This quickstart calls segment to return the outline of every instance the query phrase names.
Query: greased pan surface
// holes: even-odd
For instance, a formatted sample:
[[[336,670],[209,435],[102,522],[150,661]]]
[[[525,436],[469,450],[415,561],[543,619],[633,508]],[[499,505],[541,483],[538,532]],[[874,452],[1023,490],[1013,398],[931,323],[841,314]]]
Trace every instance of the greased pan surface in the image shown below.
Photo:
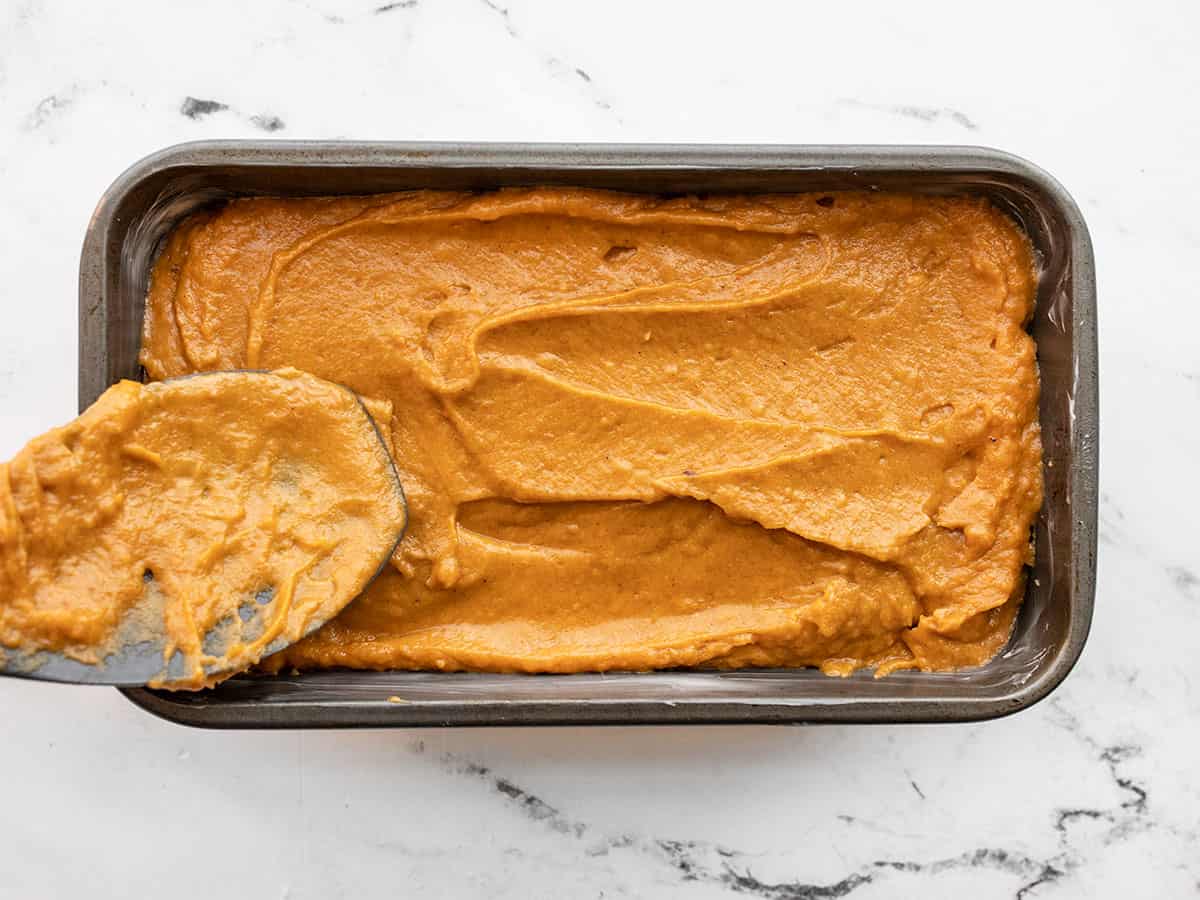
[[[295,677],[237,677],[210,691],[182,696],[132,688],[124,693],[139,706],[178,723],[212,727],[311,727],[530,724],[951,722],[992,718],[1027,707],[1052,691],[1075,664],[1088,634],[1094,599],[1097,506],[1098,416],[1095,280],[1090,238],[1076,204],[1055,180],[1026,161],[994,150],[964,147],[875,147],[441,144],[231,141],[187,144],[165,149],[133,165],[102,197],[85,237],[80,272],[79,408],[87,407],[111,382],[140,375],[137,359],[145,293],[155,253],[172,227],[200,207],[234,196],[367,194],[412,189],[486,189],[515,185],[568,185],[649,193],[796,192],[847,189],[983,194],[1015,218],[1029,235],[1040,260],[1037,312],[1030,328],[1038,344],[1046,499],[1036,525],[1037,561],[1009,647],[982,668],[956,673],[899,672],[877,681],[866,671],[842,680],[811,670],[678,671],[567,676],[330,671]]]

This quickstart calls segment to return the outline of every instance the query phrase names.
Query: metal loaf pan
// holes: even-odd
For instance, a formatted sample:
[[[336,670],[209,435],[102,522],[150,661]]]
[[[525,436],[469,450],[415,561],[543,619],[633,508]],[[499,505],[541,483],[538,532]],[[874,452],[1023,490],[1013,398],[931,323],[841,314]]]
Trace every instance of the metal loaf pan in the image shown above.
[[[1092,616],[1096,565],[1098,388],[1094,266],[1089,235],[1078,208],[1058,182],[1028,162],[995,150],[965,147],[423,144],[336,142],[228,142],[185,143],[148,156],[120,176],[101,199],[85,237],[80,270],[80,410],[119,378],[139,378],[139,334],[151,265],[171,227],[201,207],[235,196],[368,194],[421,188],[486,189],[515,185],[568,185],[651,193],[794,192],[854,189],[983,194],[1021,223],[1039,253],[1040,277],[1037,310],[1032,325],[1040,363],[1046,499],[1036,525],[1037,561],[1011,643],[983,668],[954,673],[899,672],[878,681],[865,672],[841,680],[810,670],[681,671],[553,676],[330,671],[294,677],[237,677],[208,692],[172,694],[139,689],[124,691],[134,703],[173,722],[210,727],[308,727],[526,724],[950,722],[994,718],[1029,706],[1055,689],[1082,652]]]

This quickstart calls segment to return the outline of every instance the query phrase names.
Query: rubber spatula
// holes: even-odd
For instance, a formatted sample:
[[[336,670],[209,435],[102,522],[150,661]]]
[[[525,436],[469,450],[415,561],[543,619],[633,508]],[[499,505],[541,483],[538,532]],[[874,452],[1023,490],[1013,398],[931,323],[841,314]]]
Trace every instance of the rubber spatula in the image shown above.
[[[390,557],[406,526],[406,504],[386,441],[369,406],[345,387],[294,370],[205,373],[146,385],[125,381],[113,386],[77,419],[32,441],[7,464],[0,464],[0,674],[77,683],[198,688],[214,683],[301,639],[334,616],[365,588]],[[373,410],[386,426],[387,408]]]

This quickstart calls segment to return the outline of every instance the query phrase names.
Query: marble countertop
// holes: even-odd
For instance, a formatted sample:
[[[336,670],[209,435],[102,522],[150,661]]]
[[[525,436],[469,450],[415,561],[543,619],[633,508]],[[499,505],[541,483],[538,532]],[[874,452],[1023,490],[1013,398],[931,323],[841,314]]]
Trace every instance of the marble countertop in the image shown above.
[[[0,822],[0,877],[11,896],[336,898],[385,896],[766,898],[1001,897],[1195,896],[1200,890],[1200,680],[1196,673],[1200,562],[1195,519],[1200,449],[1200,314],[1196,292],[1200,61],[1194,49],[1200,6],[1184,2],[1006,4],[1001,11],[958,3],[850,4],[547,3],[530,0],[275,0],[186,4],[7,0],[0,11],[0,305],[0,458],[75,413],[77,264],[81,237],[98,196],[128,163],[171,142],[220,137],[601,141],[982,143],[1025,155],[1058,176],[1078,200],[1093,230],[1100,288],[1102,494],[1099,587],[1093,633],[1078,668],[1048,701],[996,723],[929,727],[692,728],[224,733],[189,730],[148,717],[115,692],[0,680],[4,814]]]

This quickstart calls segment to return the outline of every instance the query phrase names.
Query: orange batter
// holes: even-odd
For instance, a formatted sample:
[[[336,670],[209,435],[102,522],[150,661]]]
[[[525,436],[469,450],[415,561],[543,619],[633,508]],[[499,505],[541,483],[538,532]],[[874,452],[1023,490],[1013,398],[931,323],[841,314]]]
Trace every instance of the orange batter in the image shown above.
[[[190,220],[173,234],[153,273],[141,360],[152,378],[211,369],[293,365],[392,404],[391,439],[410,506],[410,529],[386,573],[334,620],[266,665],[550,672],[690,666],[813,665],[840,675],[859,667],[949,669],[980,664],[1003,647],[1020,600],[1041,487],[1035,347],[1024,327],[1034,303],[1035,276],[1030,247],[1013,223],[982,199],[852,194],[661,199],[573,189],[521,189],[480,195],[428,192],[364,198],[239,200]]]
[[[170,687],[197,687],[256,662],[273,642],[296,640],[353,600],[389,556],[404,525],[404,500],[387,452],[368,413],[350,391],[297,371],[272,373],[228,372],[146,386],[126,380],[110,388],[74,422],[34,439],[9,463],[0,465],[0,648],[10,669],[37,671],[40,651],[55,651],[94,666],[127,646],[146,641],[163,648],[161,684],[176,653],[183,665],[170,669]],[[390,409],[376,405],[380,417],[390,417]]]

